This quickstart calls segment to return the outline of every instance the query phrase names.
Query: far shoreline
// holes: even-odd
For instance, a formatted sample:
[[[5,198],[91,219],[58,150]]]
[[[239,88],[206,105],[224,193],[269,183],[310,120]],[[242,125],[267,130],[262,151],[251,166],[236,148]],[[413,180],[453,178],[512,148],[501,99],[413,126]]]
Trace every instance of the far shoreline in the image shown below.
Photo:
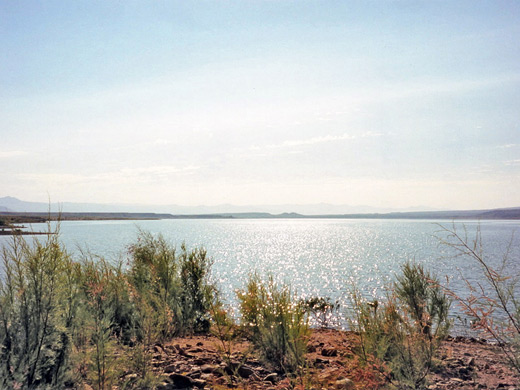
[[[499,220],[520,221],[520,207],[483,210],[422,211],[412,212],[370,213],[308,215],[289,212],[278,214],[262,212],[222,213],[208,214],[184,214],[150,213],[108,212],[5,212],[0,212],[0,228],[25,223],[43,223],[51,221],[89,221],[118,220],[152,220],[175,219],[345,219],[358,220],[362,219],[375,220],[451,220],[455,221],[468,220],[478,221],[483,220]]]

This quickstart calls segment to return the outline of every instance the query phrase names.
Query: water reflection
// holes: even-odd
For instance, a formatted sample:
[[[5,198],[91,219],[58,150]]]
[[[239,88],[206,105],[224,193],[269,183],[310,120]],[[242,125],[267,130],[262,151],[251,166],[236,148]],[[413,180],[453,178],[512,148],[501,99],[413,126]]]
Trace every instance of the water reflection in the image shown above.
[[[465,258],[453,258],[454,253],[450,248],[440,245],[437,237],[439,226],[429,221],[378,220],[289,219],[285,220],[187,220],[135,221],[70,221],[61,223],[61,239],[71,252],[78,254],[81,247],[113,261],[126,258],[126,247],[136,239],[139,227],[155,234],[161,233],[177,247],[184,241],[188,247],[204,246],[214,260],[213,275],[226,299],[231,305],[236,305],[235,290],[244,286],[249,274],[254,271],[264,274],[272,274],[276,281],[290,283],[301,297],[322,296],[340,301],[344,307],[349,306],[349,293],[357,287],[365,297],[381,299],[385,294],[385,290],[404,261],[414,259],[444,279],[445,274],[450,278],[450,288],[463,297],[468,292],[461,278],[462,273],[472,284],[481,281],[481,275],[474,263]],[[498,221],[485,221],[480,224],[486,253],[492,264],[497,264],[510,242],[513,231],[520,227],[520,222]],[[474,237],[478,222],[465,222],[469,238]],[[511,249],[511,258],[519,258],[518,238]],[[458,308],[453,306],[454,316],[460,315]],[[7,237],[1,237],[0,244],[7,241]],[[451,221],[443,221],[444,225],[451,226]],[[34,224],[32,228],[36,230],[42,227]],[[343,317],[340,324],[347,325]]]

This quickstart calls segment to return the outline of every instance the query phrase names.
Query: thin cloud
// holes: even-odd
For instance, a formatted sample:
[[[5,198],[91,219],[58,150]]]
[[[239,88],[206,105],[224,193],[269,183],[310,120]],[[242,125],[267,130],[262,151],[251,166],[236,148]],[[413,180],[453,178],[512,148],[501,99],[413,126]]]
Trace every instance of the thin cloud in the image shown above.
[[[152,167],[126,168],[116,171],[105,172],[94,174],[60,173],[40,173],[22,174],[18,175],[21,179],[36,182],[44,182],[63,183],[76,184],[97,182],[101,183],[130,182],[135,179],[148,178],[152,180],[174,175],[189,175],[201,168],[197,166],[176,167],[174,166],[150,166]]]
[[[29,154],[29,153],[25,151],[15,150],[13,151],[0,151],[0,159],[7,159],[25,156]]]
[[[288,140],[278,144],[269,145],[268,148],[274,149],[283,148],[288,148],[302,146],[307,146],[325,143],[359,139],[366,138],[377,137],[382,135],[382,133],[372,132],[366,132],[360,135],[354,135],[345,133],[340,135],[328,135],[297,140]]]
[[[195,172],[201,168],[198,166],[191,165],[186,167],[166,166],[157,166],[134,168],[125,168],[120,171],[126,176],[141,176],[145,175],[156,176],[166,176],[176,174],[189,174]]]

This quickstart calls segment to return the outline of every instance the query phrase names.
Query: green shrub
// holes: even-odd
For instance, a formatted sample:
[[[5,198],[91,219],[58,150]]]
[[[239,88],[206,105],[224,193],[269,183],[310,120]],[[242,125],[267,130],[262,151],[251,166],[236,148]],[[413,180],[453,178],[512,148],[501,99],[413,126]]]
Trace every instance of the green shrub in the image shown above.
[[[209,280],[209,273],[212,262],[207,256],[206,249],[198,248],[188,252],[184,243],[181,247],[181,253],[179,257],[181,293],[180,295],[181,309],[183,321],[182,325],[184,329],[196,332],[205,332],[209,331],[210,325],[210,313],[213,297],[218,294],[215,287]]]
[[[296,300],[289,287],[285,285],[279,286],[274,282],[271,276],[267,282],[262,282],[256,273],[249,278],[246,289],[237,293],[240,305],[240,310],[242,317],[242,323],[253,343],[259,352],[263,360],[270,364],[279,372],[294,373],[304,365],[304,357],[309,335],[308,319],[303,305]]]
[[[314,320],[317,325],[323,328],[329,327],[330,321],[335,311],[339,309],[340,305],[338,301],[333,301],[328,297],[311,297],[301,302],[305,310],[311,315],[312,315]]]
[[[216,295],[211,303],[211,334],[217,339],[216,348],[220,357],[226,365],[220,371],[226,379],[228,387],[241,387],[240,384],[245,379],[240,375],[240,371],[246,362],[248,357],[252,351],[252,346],[245,350],[239,350],[235,348],[238,337],[240,335],[239,328],[230,314],[230,308],[224,305]]]
[[[13,236],[11,245],[4,248],[1,254],[0,281],[0,388],[63,388],[65,381],[69,384],[86,381],[98,390],[111,388],[120,375],[121,358],[126,352],[132,363],[131,367],[139,376],[128,386],[136,388],[151,387],[155,382],[151,368],[152,346],[157,342],[176,335],[209,330],[211,302],[218,301],[218,294],[210,279],[211,261],[203,249],[188,250],[183,244],[179,256],[161,235],[156,238],[149,233],[141,232],[135,244],[130,247],[128,268],[124,269],[121,263],[113,265],[89,253],[84,254],[81,262],[74,262],[59,242],[57,231],[50,232],[45,241],[26,242],[21,234]]]
[[[17,386],[24,388],[56,388],[62,385],[66,377],[70,354],[70,331],[73,326],[77,305],[77,292],[75,280],[75,267],[70,257],[58,241],[57,232],[49,229],[49,233],[44,241],[35,240],[29,243],[20,235],[13,236],[10,245],[2,249],[2,274],[0,281],[0,388],[12,388]]]
[[[438,280],[428,272],[424,270],[423,266],[415,263],[405,262],[401,268],[401,274],[396,277],[396,281],[394,285],[395,292],[400,302],[404,305],[404,309],[416,327],[418,331],[431,338],[442,337],[446,336],[449,329],[450,323],[448,317],[450,302],[440,285]]]
[[[361,344],[359,353],[363,360],[381,368],[386,367],[389,372],[388,379],[399,388],[406,389],[424,388],[427,376],[431,371],[435,354],[441,341],[447,334],[450,325],[448,314],[450,303],[436,279],[427,272],[418,264],[406,262],[401,268],[401,274],[397,276],[393,291],[385,302],[365,302],[357,297],[354,298],[355,311],[357,316],[356,327],[360,334]]]
[[[103,259],[91,259],[83,261],[81,280],[84,297],[82,310],[87,315],[83,317],[82,327],[86,330],[86,343],[78,347],[86,352],[88,371],[87,377],[97,390],[103,390],[111,388],[119,373],[116,354],[117,342],[116,332],[114,328],[115,308],[114,299],[120,287],[118,283],[116,268],[110,265]]]
[[[354,300],[355,327],[358,331],[361,339],[360,352],[361,357],[365,362],[378,363],[389,361],[394,354],[394,345],[401,341],[400,322],[400,318],[394,297],[389,297],[387,301],[380,304],[377,300],[369,302],[364,301],[355,293]]]
[[[204,249],[199,248],[188,251],[185,245],[181,245],[181,253],[176,256],[176,250],[161,236],[155,237],[149,233],[141,232],[136,243],[130,247],[130,261],[129,280],[137,298],[141,300],[145,299],[157,315],[156,324],[159,330],[159,337],[163,339],[176,335],[197,332],[209,331],[210,303],[217,291],[209,278],[212,263]]]

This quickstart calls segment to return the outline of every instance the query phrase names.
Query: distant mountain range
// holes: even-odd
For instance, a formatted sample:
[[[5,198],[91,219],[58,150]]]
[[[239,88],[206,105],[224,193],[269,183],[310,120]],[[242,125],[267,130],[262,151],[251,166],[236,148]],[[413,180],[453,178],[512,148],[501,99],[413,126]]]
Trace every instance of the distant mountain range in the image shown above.
[[[223,214],[232,213],[262,213],[279,214],[288,212],[309,215],[368,213],[377,213],[419,211],[434,211],[426,207],[418,207],[403,209],[380,208],[368,206],[334,205],[325,203],[301,205],[288,204],[276,205],[244,205],[240,206],[228,204],[224,204],[212,206],[151,205],[129,204],[74,203],[70,202],[59,203],[29,202],[7,196],[0,199],[0,211],[25,212],[48,212],[50,207],[50,211],[55,212],[61,211],[66,212],[111,212],[152,213],[169,213],[177,215]]]
[[[471,219],[475,220],[494,219],[505,219],[520,220],[520,207],[480,210],[452,210],[440,211],[434,210],[377,212],[376,209],[367,208],[373,211],[341,212],[331,212],[331,210],[346,210],[351,206],[336,206],[324,204],[312,205],[294,205],[264,206],[264,211],[256,211],[263,206],[234,206],[230,205],[189,207],[175,206],[110,205],[106,204],[91,204],[75,203],[49,204],[33,202],[27,202],[11,197],[0,198],[0,214],[25,215],[44,217],[50,212],[55,216],[57,212],[62,212],[63,219],[151,219],[178,219],[182,218],[203,219],[235,218],[237,219],[254,218],[342,218],[359,219],[363,218],[374,219]],[[302,213],[293,211],[299,208],[306,210]],[[274,209],[283,211],[271,211]],[[268,213],[265,209],[269,209]]]

